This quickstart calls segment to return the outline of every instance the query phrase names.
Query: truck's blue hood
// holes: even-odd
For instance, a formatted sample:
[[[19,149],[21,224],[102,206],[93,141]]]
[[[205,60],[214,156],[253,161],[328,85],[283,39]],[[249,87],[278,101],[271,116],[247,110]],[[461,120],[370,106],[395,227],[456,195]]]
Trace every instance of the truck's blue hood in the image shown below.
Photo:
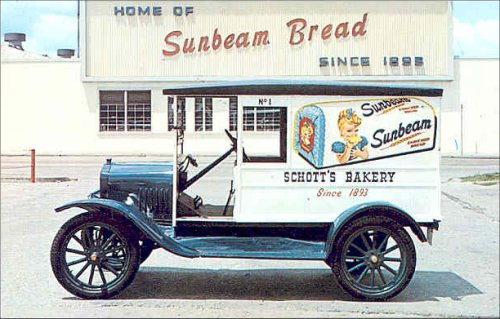
[[[101,170],[100,179],[101,195],[107,196],[118,193],[124,193],[117,197],[121,197],[127,193],[137,193],[140,188],[164,188],[171,189],[173,178],[173,163],[170,161],[162,162],[143,162],[117,163],[113,162],[104,164]]]
[[[157,184],[153,186],[166,186],[171,184],[173,177],[173,162],[153,162],[149,163],[134,162],[130,163],[111,163],[109,171],[109,183],[121,182],[120,183],[129,181],[134,183],[141,182],[148,184]]]

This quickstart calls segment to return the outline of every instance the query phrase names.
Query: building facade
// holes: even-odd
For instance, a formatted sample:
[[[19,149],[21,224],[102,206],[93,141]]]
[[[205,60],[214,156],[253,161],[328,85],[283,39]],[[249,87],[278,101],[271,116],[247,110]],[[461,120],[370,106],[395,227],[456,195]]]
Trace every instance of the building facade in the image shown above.
[[[89,1],[81,3],[81,59],[2,57],[2,154],[18,154],[32,148],[43,154],[170,154],[173,146],[173,108],[161,89],[189,83],[258,79],[293,79],[418,85],[444,88],[442,108],[442,152],[448,155],[485,154],[498,156],[498,121],[490,145],[496,137],[496,149],[479,144],[465,132],[467,117],[462,117],[469,104],[462,106],[461,99],[466,99],[457,80],[460,63],[453,58],[452,33],[452,8],[450,2],[335,2],[319,1],[297,2],[275,1],[199,1],[178,3],[169,1]],[[224,129],[234,129],[236,121],[236,101],[232,98],[207,97],[185,98],[186,151],[201,154],[219,154],[228,147]],[[244,115],[245,129],[257,138],[265,138],[267,131],[273,131],[273,115],[248,110]],[[462,72],[475,72],[476,66]]]

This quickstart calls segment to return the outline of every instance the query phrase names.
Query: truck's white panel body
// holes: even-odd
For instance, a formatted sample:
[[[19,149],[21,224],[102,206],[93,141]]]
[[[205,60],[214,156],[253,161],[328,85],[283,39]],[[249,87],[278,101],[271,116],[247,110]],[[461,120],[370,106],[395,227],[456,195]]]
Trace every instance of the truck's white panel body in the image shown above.
[[[262,106],[262,98],[267,100],[266,106],[287,106],[287,161],[277,163],[254,163],[242,161],[241,149],[253,142],[240,137],[238,160],[235,179],[237,188],[234,215],[234,222],[281,223],[299,223],[332,222],[344,211],[358,204],[372,202],[389,202],[407,212],[418,222],[430,222],[441,219],[440,209],[439,128],[440,97],[332,96],[239,96],[239,124],[238,135],[242,137],[241,116],[244,106]],[[344,163],[339,162],[339,152],[346,143],[341,135],[338,123],[340,112],[348,109],[352,120],[354,112],[360,119],[358,137],[363,137],[367,158],[356,157]],[[301,124],[314,126],[312,149],[301,143]],[[370,105],[391,100],[395,103],[387,103],[377,112]],[[389,139],[384,143],[385,132]],[[302,119],[307,116],[311,121]]]

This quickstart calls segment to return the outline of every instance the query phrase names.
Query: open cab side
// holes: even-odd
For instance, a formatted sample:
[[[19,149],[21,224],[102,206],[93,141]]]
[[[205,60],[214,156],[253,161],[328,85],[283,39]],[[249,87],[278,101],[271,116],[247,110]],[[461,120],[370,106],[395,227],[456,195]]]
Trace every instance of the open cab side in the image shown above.
[[[183,154],[185,139],[182,125],[176,125],[176,147],[175,162],[177,166],[177,190],[176,211],[174,215],[175,239],[180,244],[200,252],[200,256],[205,257],[266,258],[281,259],[311,259],[320,260],[325,259],[324,249],[326,237],[330,224],[326,223],[320,225],[307,223],[301,224],[242,222],[241,201],[241,175],[247,165],[249,170],[256,165],[268,168],[286,164],[287,155],[288,106],[271,107],[256,104],[243,106],[245,102],[239,102],[238,107],[238,120],[235,135],[228,130],[224,131],[231,145],[226,152],[195,174],[188,173],[188,167],[196,167],[197,163],[193,156]],[[203,183],[202,178],[223,161],[227,159],[234,152],[236,156],[230,178],[230,189],[225,203],[218,205],[204,201],[197,195],[192,196],[188,192],[189,187],[199,181]],[[258,128],[260,135],[253,141],[249,139],[244,141],[235,136],[245,137],[244,119],[250,116],[275,120],[271,123],[262,122]],[[184,103],[177,102],[177,123],[184,123],[182,118]],[[172,100],[186,100],[186,96],[176,96]],[[264,152],[259,152],[265,143],[269,144]],[[238,101],[247,101],[244,97]]]

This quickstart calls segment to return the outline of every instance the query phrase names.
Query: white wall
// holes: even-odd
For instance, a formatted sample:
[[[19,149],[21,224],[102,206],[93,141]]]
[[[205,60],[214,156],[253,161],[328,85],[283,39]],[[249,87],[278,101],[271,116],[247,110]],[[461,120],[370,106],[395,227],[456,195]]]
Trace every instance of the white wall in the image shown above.
[[[35,148],[39,154],[170,154],[173,147],[173,133],[167,131],[167,113],[166,98],[160,91],[167,86],[162,82],[82,83],[80,77],[80,63],[76,61],[14,62],[2,61],[1,84],[1,154],[28,154],[29,149]],[[455,71],[461,80],[459,92],[458,81],[414,81],[382,82],[440,87],[444,88],[442,111],[441,149],[443,155],[460,156],[462,148],[461,137],[461,117],[464,123],[463,136],[463,155],[482,156],[499,156],[499,134],[498,59],[461,59],[456,62]],[[152,132],[99,132],[99,100],[98,93],[99,89],[152,89]],[[185,152],[197,154],[220,154],[229,148],[229,143],[222,130],[227,124],[227,115],[214,111],[214,132],[186,132]],[[187,121],[194,121],[193,116],[188,114]],[[459,104],[463,104],[463,116],[462,118]],[[178,85],[179,83],[168,83],[168,87]]]
[[[80,63],[76,61],[57,61],[38,62],[2,62],[1,83],[1,154],[28,154],[30,149],[34,148],[40,154],[172,154],[175,133],[167,131],[167,98],[161,93],[165,85],[161,83],[82,83],[80,76]],[[124,90],[131,89],[152,89],[152,132],[99,132],[99,93],[100,89]],[[186,152],[202,154],[219,154],[229,149],[229,142],[220,126],[214,125],[214,132],[199,133],[187,132],[185,148]],[[228,119],[214,111],[214,119],[219,118]],[[187,114],[189,123],[194,122],[194,115]],[[182,83],[168,83],[173,87]]]
[[[38,154],[79,154],[100,153],[111,154],[119,150],[123,152],[145,153],[155,149],[166,149],[171,147],[163,139],[138,133],[133,136],[129,134],[109,134],[102,136],[98,130],[98,96],[95,88],[84,86],[80,79],[80,63],[76,61],[53,61],[49,62],[2,62],[1,83],[1,154],[27,154],[29,149],[35,148]],[[157,118],[157,114],[153,113],[153,118]],[[157,95],[152,98],[157,99]]]
[[[80,148],[93,148],[93,144],[87,133],[91,130],[92,122],[84,90],[80,80],[80,63],[67,61],[69,62],[6,62],[1,64],[1,150],[2,154],[26,154],[30,148],[34,148],[43,152],[55,154],[76,152]]]
[[[463,107],[463,155],[472,155],[499,156],[499,95],[499,58],[494,59],[459,59],[460,85],[460,103]]]

